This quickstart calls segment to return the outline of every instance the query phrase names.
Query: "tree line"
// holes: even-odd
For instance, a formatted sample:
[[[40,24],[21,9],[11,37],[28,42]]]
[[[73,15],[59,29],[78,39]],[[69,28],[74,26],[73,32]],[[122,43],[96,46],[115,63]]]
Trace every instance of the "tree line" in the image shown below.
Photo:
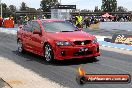
[[[37,8],[39,9],[29,7],[25,2],[23,2],[20,4],[20,8],[18,8],[14,5],[11,5],[7,6],[6,3],[2,3],[3,11],[3,17],[7,17],[17,11],[34,11],[35,13],[35,11],[50,12],[50,8],[56,5],[57,5],[61,4],[57,1],[59,0],[41,0],[40,3],[40,8]],[[86,8],[87,9],[81,10],[79,11],[83,12],[100,12],[108,10],[106,11],[111,12],[112,12],[111,7],[110,9],[109,5],[107,6],[103,6],[103,5],[102,3],[102,7],[105,7],[105,9],[99,9],[98,6],[95,6],[95,9],[92,11]],[[116,10],[116,12],[127,12],[128,11],[127,8],[123,7],[124,6],[120,6],[116,8],[117,7],[113,7],[117,9]],[[72,11],[75,12],[75,10]],[[107,5],[107,4],[103,4],[106,5]]]
[[[13,15],[16,11],[35,11],[33,12],[37,11],[50,12],[50,8],[54,6],[59,4],[58,0],[44,0],[40,1],[40,8],[37,8],[39,9],[29,7],[25,2],[22,2],[19,7],[21,8],[18,8],[14,5],[9,5],[8,7],[6,3],[2,3],[2,7],[3,17],[6,18],[4,17],[9,17],[9,15]],[[0,8],[1,10],[1,6]]]

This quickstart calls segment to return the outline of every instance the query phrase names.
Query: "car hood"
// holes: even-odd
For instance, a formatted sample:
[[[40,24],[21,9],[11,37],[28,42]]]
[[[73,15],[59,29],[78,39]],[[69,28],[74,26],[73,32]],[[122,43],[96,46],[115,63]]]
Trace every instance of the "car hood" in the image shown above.
[[[76,31],[74,32],[62,32],[50,33],[46,33],[47,35],[47,37],[54,39],[52,40],[66,41],[71,41],[84,40],[93,40],[94,36],[88,33],[81,31]]]

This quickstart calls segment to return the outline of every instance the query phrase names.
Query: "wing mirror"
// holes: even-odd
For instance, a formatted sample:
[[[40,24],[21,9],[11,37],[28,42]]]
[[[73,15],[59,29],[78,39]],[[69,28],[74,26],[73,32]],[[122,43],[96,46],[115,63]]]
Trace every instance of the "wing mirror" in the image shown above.
[[[36,30],[36,28],[33,32],[33,34],[37,34],[41,35],[41,31],[40,30]]]
[[[20,24],[19,29],[22,29],[24,27],[21,25]]]

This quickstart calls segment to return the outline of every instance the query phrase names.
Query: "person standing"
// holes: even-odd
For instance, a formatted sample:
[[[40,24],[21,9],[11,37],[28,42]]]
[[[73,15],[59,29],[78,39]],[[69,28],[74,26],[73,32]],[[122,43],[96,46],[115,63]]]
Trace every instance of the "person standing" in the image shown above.
[[[43,14],[42,19],[46,19],[45,14],[44,16]]]
[[[82,28],[83,27],[82,22],[83,22],[83,18],[80,14],[79,12],[78,14],[75,18],[76,23],[75,24],[78,28]]]
[[[30,21],[30,18],[27,16],[25,16],[23,24],[25,24],[23,25],[27,24],[28,21]]]
[[[86,28],[90,27],[90,17],[87,17],[85,20]]]
[[[35,16],[34,15],[33,20],[37,20],[37,17]]]
[[[21,17],[19,17],[17,22],[18,26],[22,25],[23,21]]]

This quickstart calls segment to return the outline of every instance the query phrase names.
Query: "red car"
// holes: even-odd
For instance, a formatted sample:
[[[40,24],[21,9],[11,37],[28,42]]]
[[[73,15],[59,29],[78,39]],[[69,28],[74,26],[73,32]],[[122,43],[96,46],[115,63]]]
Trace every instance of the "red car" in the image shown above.
[[[50,62],[56,59],[57,60],[73,59],[74,58],[78,59],[85,58],[93,57],[94,58],[98,56],[100,56],[99,47],[96,37],[88,33],[81,31],[78,30],[74,25],[69,22],[60,20],[56,20],[47,19],[43,20],[37,20],[29,21],[26,25],[20,26],[18,31],[17,33],[17,37],[18,51],[20,52],[24,52],[25,50],[39,55],[43,56],[46,61],[49,62]]]

